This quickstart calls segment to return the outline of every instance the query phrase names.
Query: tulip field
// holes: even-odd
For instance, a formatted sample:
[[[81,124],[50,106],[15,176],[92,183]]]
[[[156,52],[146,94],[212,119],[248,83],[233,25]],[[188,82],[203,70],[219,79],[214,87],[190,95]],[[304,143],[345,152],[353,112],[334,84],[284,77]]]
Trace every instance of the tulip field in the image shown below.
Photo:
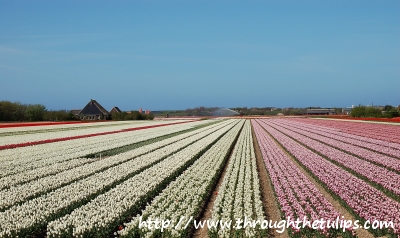
[[[400,237],[400,126],[373,123],[302,118],[214,118],[206,120],[171,120],[40,124],[36,126],[1,125],[0,130],[0,237],[271,237],[276,236],[285,237]],[[271,209],[280,215],[281,221],[296,220],[311,222],[300,228],[293,223],[286,223],[282,233],[273,225]],[[355,226],[342,227],[326,226],[313,227],[312,221],[321,220],[343,223],[349,220],[360,222]],[[386,227],[363,227],[367,224],[376,225],[380,222],[391,222],[392,226]],[[199,223],[208,225],[206,233],[198,233]],[[249,221],[244,227],[236,224],[240,221]],[[277,206],[271,208],[268,201]]]

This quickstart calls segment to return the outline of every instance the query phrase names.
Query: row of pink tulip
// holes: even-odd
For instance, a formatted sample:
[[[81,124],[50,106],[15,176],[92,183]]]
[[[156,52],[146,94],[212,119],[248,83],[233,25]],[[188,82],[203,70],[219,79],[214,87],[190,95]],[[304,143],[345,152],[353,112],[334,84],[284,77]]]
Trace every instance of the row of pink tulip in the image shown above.
[[[366,136],[375,139],[387,141],[389,142],[400,143],[400,126],[387,125],[374,123],[352,122],[345,121],[329,120],[301,120],[311,124],[324,126],[337,129],[352,134],[362,136]]]
[[[390,221],[394,223],[394,228],[392,232],[396,234],[400,234],[400,203],[389,198],[384,193],[377,189],[343,169],[326,160],[321,156],[306,148],[286,135],[282,133],[265,123],[266,120],[260,120],[261,125],[291,154],[325,186],[334,194],[338,196],[344,204],[354,212],[357,216],[363,220],[376,221]]]
[[[296,129],[290,130],[285,126],[279,125],[282,123],[274,121],[274,123],[266,121],[265,123],[271,126],[287,135],[291,137],[315,151],[340,164],[365,177],[369,180],[374,182],[380,185],[398,196],[400,195],[400,174],[394,172],[382,167],[376,165],[365,160],[360,159],[335,148],[327,145],[317,140],[314,140],[295,131],[299,131]],[[319,137],[322,142],[325,137],[314,135],[314,139]]]
[[[299,133],[308,137],[322,142],[331,146],[352,154],[357,156],[361,158],[375,163],[383,166],[389,168],[393,169],[400,172],[400,160],[386,155],[369,150],[358,146],[352,145],[348,143],[342,142],[335,139],[328,138],[311,132],[306,131],[302,129],[297,129],[294,127],[287,125],[285,125],[286,128],[290,128],[293,131]],[[274,120],[274,124],[278,124],[283,126],[279,120]]]
[[[286,218],[290,217],[294,219],[298,218],[301,220],[305,217],[311,221],[320,219],[322,218],[326,220],[334,220],[341,215],[326,198],[322,195],[316,187],[300,170],[283,150],[278,145],[264,130],[258,123],[253,120],[253,126],[262,155],[279,203],[280,207]],[[305,231],[297,230],[292,225],[291,229],[296,233]],[[329,230],[325,229],[319,232],[327,234]]]
[[[293,118],[289,121],[295,121],[303,124],[315,126],[320,127],[318,128],[323,128],[329,132],[358,140],[364,141],[380,145],[397,149],[400,149],[400,143],[391,142],[385,139],[387,134],[392,134],[392,132],[387,132],[384,134],[379,135],[379,139],[374,138],[375,132],[371,133],[371,130],[357,130],[354,124],[349,122],[347,128],[343,128],[341,129],[335,128],[336,124],[342,122],[329,121],[330,124],[324,125],[325,121],[323,120],[311,120],[305,119]],[[350,132],[349,128],[353,128],[354,134]]]
[[[333,130],[332,129],[315,125],[312,125],[291,120],[280,120],[279,122],[282,124],[299,129],[310,132],[347,143],[357,146],[363,147],[372,150],[392,156],[400,158],[400,144],[386,142],[381,140],[371,139],[367,137],[363,137],[339,131]]]

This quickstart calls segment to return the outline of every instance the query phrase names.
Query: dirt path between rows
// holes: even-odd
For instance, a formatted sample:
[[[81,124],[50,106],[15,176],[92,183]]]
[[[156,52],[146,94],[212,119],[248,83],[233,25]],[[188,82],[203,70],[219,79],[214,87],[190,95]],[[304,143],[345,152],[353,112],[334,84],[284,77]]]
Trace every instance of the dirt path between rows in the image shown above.
[[[318,190],[334,207],[343,217],[344,215],[344,219],[353,221],[357,220],[348,210],[341,205],[339,201],[334,198],[329,192],[327,192],[325,188],[318,182],[300,165],[298,161],[289,154],[267,131],[266,133],[274,139],[275,143],[284,151],[293,162],[308,179],[315,185]],[[357,237],[368,238],[374,238],[374,237],[371,233],[366,230],[362,229],[355,230]]]
[[[261,195],[263,206],[266,213],[266,219],[273,222],[282,220],[277,201],[273,192],[272,184],[268,173],[267,172],[257,139],[254,130],[252,126],[252,132],[254,147],[256,156],[258,175],[259,173]],[[268,237],[281,238],[285,238],[289,237],[286,229],[283,233],[274,232],[275,230],[271,229]]]

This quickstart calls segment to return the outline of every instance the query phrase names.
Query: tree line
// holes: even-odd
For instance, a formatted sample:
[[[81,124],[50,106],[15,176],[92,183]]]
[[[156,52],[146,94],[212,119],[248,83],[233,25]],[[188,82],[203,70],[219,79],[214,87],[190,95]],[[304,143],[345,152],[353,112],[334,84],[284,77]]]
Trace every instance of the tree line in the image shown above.
[[[45,106],[41,104],[24,104],[17,102],[4,101],[0,101],[0,121],[6,122],[29,121],[65,121],[78,120],[72,112],[68,110],[47,110]],[[123,112],[117,113],[110,115],[108,119],[117,120],[154,120],[154,114],[143,114],[137,111],[132,111],[130,112]]]
[[[364,106],[359,105],[361,106],[354,107],[352,110],[350,115],[353,117],[359,117],[357,118],[364,117],[373,117],[382,118],[382,117],[386,118],[390,118],[397,117],[400,115],[399,108],[396,108],[390,105],[386,105],[382,110],[376,107]]]
[[[153,120],[154,118],[154,114],[150,113],[151,114],[145,114],[141,113],[138,111],[132,111],[128,112],[124,112],[114,113],[111,115],[111,119],[114,120],[122,121],[123,120]]]
[[[45,106],[41,104],[24,104],[17,102],[4,101],[0,101],[0,121],[11,121],[9,122],[16,121],[52,121],[59,120],[57,121],[75,120],[74,115],[70,112],[66,110],[47,110]]]

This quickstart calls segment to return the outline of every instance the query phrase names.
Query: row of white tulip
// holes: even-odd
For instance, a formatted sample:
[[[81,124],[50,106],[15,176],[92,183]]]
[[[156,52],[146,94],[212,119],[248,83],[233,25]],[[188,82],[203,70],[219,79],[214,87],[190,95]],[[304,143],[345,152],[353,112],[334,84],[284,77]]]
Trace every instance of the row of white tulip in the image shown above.
[[[139,229],[140,215],[144,221],[149,218],[153,219],[157,218],[160,220],[173,220],[176,226],[180,219],[182,224],[186,224],[190,219],[191,216],[196,217],[201,209],[201,206],[212,191],[212,184],[217,181],[219,173],[223,168],[224,162],[229,154],[230,149],[242,126],[244,121],[241,121],[208,150],[190,167],[181,174],[176,180],[172,182],[143,210],[142,214],[137,216],[129,222],[125,224],[125,228],[117,233],[121,236],[133,236],[148,237],[160,232],[160,230],[150,229],[144,227]],[[163,231],[164,235],[168,234],[175,237],[182,236],[193,226],[186,227],[184,225],[177,227],[171,226],[167,229]]]
[[[77,158],[107,150],[143,141],[157,137],[189,129],[204,122],[193,122],[189,123],[152,128],[143,130],[131,131],[92,137],[58,142],[12,149],[0,151],[0,176],[4,176],[14,174],[25,171],[43,167]]]
[[[212,219],[215,221],[236,221],[238,218],[244,220],[245,218],[260,221],[264,220],[264,215],[260,192],[260,186],[256,163],[256,157],[254,151],[250,120],[247,121],[235,147],[229,163],[227,169],[224,179],[219,189],[217,198],[216,198],[212,212]],[[241,230],[220,229],[220,228],[210,230],[210,235],[217,237],[234,237],[238,236],[245,237],[254,237],[260,234],[257,232],[265,232],[256,227],[248,226]]]
[[[27,126],[15,127],[11,127],[1,128],[0,131],[0,137],[2,136],[6,136],[15,134],[19,134],[26,133],[24,134],[36,133],[40,133],[53,131],[58,130],[72,130],[81,128],[98,127],[113,125],[118,125],[145,122],[143,121],[109,121],[105,122],[101,122],[79,123],[65,124],[43,125]]]
[[[45,133],[40,133],[28,134],[30,133],[9,136],[5,136],[1,137],[0,146],[14,144],[38,141],[45,140],[49,140],[58,138],[62,138],[92,134],[122,130],[130,128],[137,128],[139,127],[157,125],[166,124],[169,122],[157,121],[147,121],[143,122],[135,122],[120,124],[122,123],[116,124],[111,124],[107,126],[87,127],[83,127],[80,129],[72,130],[50,131],[45,131]]]
[[[137,131],[129,131],[125,132],[106,135],[101,135],[93,137],[88,137],[70,140],[66,140],[49,143],[43,144],[39,144],[34,146],[22,147],[12,149],[2,150],[0,152],[0,162],[14,161],[15,159],[19,160],[23,160],[23,159],[35,154],[42,155],[44,150],[55,146],[59,147],[63,146],[63,148],[57,148],[63,150],[61,152],[69,150],[73,150],[75,145],[83,141],[87,142],[91,144],[90,142],[96,140],[101,141],[105,138],[113,139],[118,138],[123,138],[128,137],[131,132],[130,136],[134,136],[136,132],[137,133],[142,133],[143,135],[144,130],[139,130]],[[160,129],[173,128],[168,126],[164,128],[163,127],[159,128],[151,128],[154,129]],[[14,158],[10,158],[10,156],[16,155],[19,157]],[[59,154],[60,151],[54,151],[53,154]],[[148,129],[147,129],[149,131],[153,131]]]
[[[0,178],[0,190],[9,187],[36,179],[55,174],[75,168],[97,160],[95,157],[95,159],[85,158],[87,159],[79,158],[65,161],[34,169],[26,169],[23,172],[6,176]],[[156,137],[162,136],[170,133],[177,132],[176,130],[180,127],[177,125],[178,127],[170,129],[166,129],[153,133],[146,134],[136,138],[141,140],[152,139]],[[171,143],[176,140],[186,137],[183,135],[180,136],[175,136],[167,140],[163,140],[162,144],[163,143]],[[184,126],[177,131],[186,129],[186,126],[180,125]],[[195,131],[199,132],[207,129],[208,127],[205,128],[200,130]],[[115,161],[114,164],[117,164],[122,162]],[[148,148],[154,148],[150,144]],[[187,136],[197,132],[192,132]],[[162,145],[160,143],[160,148]],[[150,149],[146,151],[151,151]]]
[[[0,165],[0,175],[3,176],[15,174],[21,172],[43,167],[81,157],[91,154],[98,153],[102,151],[120,147],[126,145],[136,143],[156,137],[163,131],[167,134],[182,130],[178,127],[170,127],[157,130],[152,129],[121,133],[105,136],[100,136],[75,140],[53,143],[3,151],[9,154],[9,159],[14,158],[13,160],[2,161]],[[19,155],[21,151],[26,152],[23,156]]]
[[[197,155],[203,151],[226,132],[232,128],[234,123],[220,129],[174,154],[155,165],[135,176],[125,181],[109,191],[100,195],[85,205],[74,210],[72,213],[58,219],[49,223],[47,233],[48,237],[69,236],[80,237],[95,236],[104,236],[108,234],[115,224],[119,223],[122,216],[133,209],[137,209],[150,198],[154,196],[155,191],[161,188],[161,186],[176,177],[180,171],[190,164],[195,159]]]
[[[72,142],[87,139],[94,139],[93,135],[98,135],[94,137],[99,137],[103,136],[101,132],[96,134],[94,131],[88,133],[84,133],[83,130],[76,130],[77,136],[82,136],[82,138],[74,138],[73,136],[71,141],[68,137],[64,137],[57,133],[57,138],[55,138],[56,141],[49,140],[45,143],[34,144],[35,143],[42,140],[37,137],[31,142],[36,146],[18,146],[6,149],[0,151],[0,162],[10,160],[9,155],[16,153],[20,154],[20,157],[27,156],[24,152],[29,151],[39,151],[40,154],[40,149],[36,149],[45,145],[49,145],[56,144],[62,142],[68,142],[66,141]],[[117,131],[110,129],[116,124],[111,124],[110,127],[103,126],[103,130],[109,130],[117,132],[126,132],[124,133],[132,132],[136,132],[136,130],[132,131],[126,130],[117,130]],[[185,125],[189,128],[199,123],[199,125],[206,122],[197,122],[183,123],[182,126]],[[109,138],[121,133],[113,133],[105,135]],[[27,143],[22,143],[20,144],[24,145]],[[13,150],[17,151],[19,152],[13,152]],[[172,126],[178,126],[179,124]],[[151,129],[157,129],[156,127]],[[47,132],[42,134],[48,134]],[[26,150],[20,150],[24,148]],[[158,125],[153,125],[156,126]],[[128,129],[130,128],[125,128]],[[104,132],[107,133],[109,132]],[[36,135],[31,135],[34,136]]]
[[[19,205],[16,205],[0,213],[0,237],[6,237],[25,236],[38,229],[42,229],[47,223],[64,214],[67,214],[75,208],[79,207],[121,182],[127,179],[131,181],[138,177],[137,175],[132,178],[131,176],[141,171],[154,170],[155,167],[159,170],[163,168],[162,166],[170,163],[177,164],[185,160],[185,154],[191,154],[190,151],[195,150],[196,146],[190,146],[163,160],[168,155],[177,151],[177,147],[167,146],[133,160],[128,164],[124,163],[93,175],[60,188],[28,201]],[[201,142],[205,143],[208,139],[212,138],[226,130],[227,126],[193,144],[199,145]],[[146,179],[149,181],[157,177],[155,173]],[[107,209],[113,209],[116,207],[112,206]],[[142,185],[147,186],[145,180]],[[175,157],[178,153],[181,157]],[[146,171],[139,174],[146,174]]]
[[[50,175],[62,172],[63,171],[72,169],[76,167],[82,166],[88,163],[91,163],[99,159],[97,158],[76,158],[78,159],[73,159],[63,162],[53,164],[35,169],[30,170],[28,169],[20,173],[9,175],[3,176],[5,177],[0,177],[0,191],[8,188],[14,186],[31,181],[35,179],[41,178]]]
[[[105,159],[96,161],[92,163],[87,164],[49,176],[42,178],[1,191],[0,196],[0,211],[15,204],[26,200],[33,196],[46,193],[48,191],[57,188],[95,173],[117,165],[129,167],[133,163],[137,163],[134,158],[156,150],[167,145],[168,145],[168,150],[177,150],[184,147],[222,127],[225,126],[223,122],[215,126],[210,126],[197,130],[193,131],[151,144],[129,151],[112,156]],[[143,157],[139,159],[144,159]],[[146,161],[151,161],[151,159]]]

